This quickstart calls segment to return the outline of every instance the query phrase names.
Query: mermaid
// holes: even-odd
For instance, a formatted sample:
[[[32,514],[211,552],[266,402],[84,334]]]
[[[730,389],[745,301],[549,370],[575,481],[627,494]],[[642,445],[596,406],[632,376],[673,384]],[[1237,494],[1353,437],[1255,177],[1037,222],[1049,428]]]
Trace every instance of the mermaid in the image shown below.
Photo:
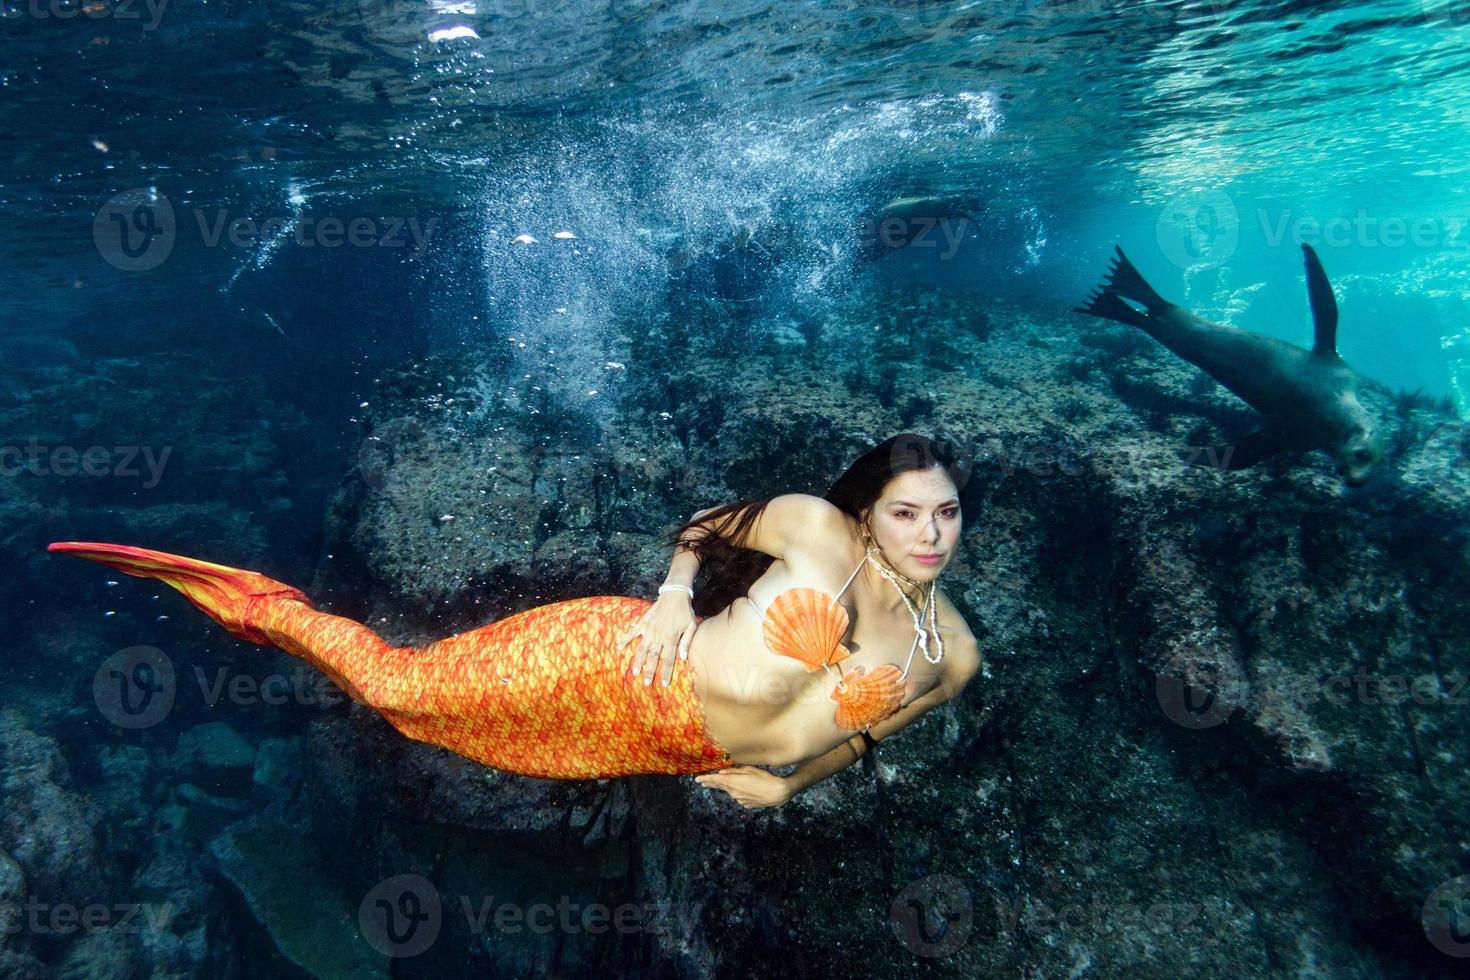
[[[280,649],[311,664],[405,735],[507,772],[553,779],[609,778],[642,773],[688,774],[751,809],[775,806],[860,759],[875,744],[961,692],[981,664],[976,639],[935,582],[958,546],[962,524],[959,493],[969,469],[942,444],[908,432],[883,442],[854,462],[822,497],[788,494],[703,510],[670,534],[675,557],[657,599],[599,595],[547,604],[421,647],[394,647],[357,621],[317,611],[302,592],[261,574],[143,548],[87,542],[53,542],[48,550],[91,559],[125,573],[166,582],[235,637]],[[797,764],[785,777],[762,768]],[[693,586],[704,572],[697,603]]]

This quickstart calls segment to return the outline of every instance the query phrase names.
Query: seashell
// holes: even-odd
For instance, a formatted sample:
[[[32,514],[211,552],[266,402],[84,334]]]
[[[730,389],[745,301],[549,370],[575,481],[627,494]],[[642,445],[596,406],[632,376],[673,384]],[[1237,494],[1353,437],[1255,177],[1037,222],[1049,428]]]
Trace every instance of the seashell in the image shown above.
[[[849,656],[851,652],[839,642],[849,626],[849,619],[845,609],[824,591],[808,588],[794,588],[783,591],[767,610],[764,637],[769,648],[775,653],[802,661],[809,672],[837,663]]]
[[[523,233],[514,237],[511,243],[520,244],[536,244],[539,242],[532,235]]]
[[[557,240],[571,240],[577,237],[573,232],[564,230],[554,232],[552,237]]]
[[[844,679],[845,689],[835,689],[830,697],[839,703],[834,718],[838,726],[850,730],[861,730],[892,715],[900,706],[904,690],[899,669],[894,664],[882,664],[865,676],[863,667],[855,667]]]

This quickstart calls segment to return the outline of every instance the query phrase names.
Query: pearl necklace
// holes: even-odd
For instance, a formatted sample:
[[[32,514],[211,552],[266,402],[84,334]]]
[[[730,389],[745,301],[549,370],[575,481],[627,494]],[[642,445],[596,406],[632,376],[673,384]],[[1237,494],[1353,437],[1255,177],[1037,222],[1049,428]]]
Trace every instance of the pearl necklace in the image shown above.
[[[911,615],[916,636],[900,679],[906,679],[915,649],[922,649],[926,661],[936,665],[943,660],[944,650],[937,624],[937,611],[935,601],[936,583],[931,580],[922,610],[915,607],[907,592],[899,582],[900,577],[911,586],[919,587],[917,583],[888,568],[873,556],[881,551],[875,544],[867,548],[867,558],[884,578],[891,582],[899,593]],[[930,657],[929,634],[931,630],[938,650],[937,655]],[[926,613],[930,622],[926,625],[923,621]]]

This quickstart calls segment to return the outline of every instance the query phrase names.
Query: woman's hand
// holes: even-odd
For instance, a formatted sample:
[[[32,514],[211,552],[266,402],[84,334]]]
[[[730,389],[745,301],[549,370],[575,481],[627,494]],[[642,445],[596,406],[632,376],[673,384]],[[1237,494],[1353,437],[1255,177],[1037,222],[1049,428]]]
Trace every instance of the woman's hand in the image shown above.
[[[694,779],[703,785],[724,791],[739,803],[749,809],[758,809],[782,805],[792,797],[793,789],[787,780],[768,771],[754,766],[737,766],[697,775]]]
[[[662,685],[669,686],[676,658],[688,660],[688,649],[697,625],[692,609],[692,601],[684,592],[664,592],[636,623],[617,640],[620,649],[636,636],[642,635],[632,659],[631,672],[636,677],[641,671],[645,685],[651,684],[655,674],[661,672]]]

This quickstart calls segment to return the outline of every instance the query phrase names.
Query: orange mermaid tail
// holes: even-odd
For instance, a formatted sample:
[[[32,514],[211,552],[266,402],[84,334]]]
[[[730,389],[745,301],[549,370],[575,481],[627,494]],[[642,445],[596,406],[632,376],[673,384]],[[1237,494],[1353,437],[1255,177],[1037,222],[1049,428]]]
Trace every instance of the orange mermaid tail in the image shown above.
[[[669,686],[645,685],[629,672],[632,655],[618,650],[617,639],[652,604],[644,598],[595,596],[544,605],[418,648],[392,647],[364,624],[314,610],[304,593],[257,573],[146,549],[110,544],[66,542],[51,544],[48,550],[90,559],[131,575],[157,579],[175,588],[234,636],[284,650],[321,670],[352,698],[373,708],[406,737],[440,746],[494,768],[530,776],[561,779],[605,778],[644,773],[690,774],[728,767],[734,760],[710,737],[689,669],[676,670]]]

